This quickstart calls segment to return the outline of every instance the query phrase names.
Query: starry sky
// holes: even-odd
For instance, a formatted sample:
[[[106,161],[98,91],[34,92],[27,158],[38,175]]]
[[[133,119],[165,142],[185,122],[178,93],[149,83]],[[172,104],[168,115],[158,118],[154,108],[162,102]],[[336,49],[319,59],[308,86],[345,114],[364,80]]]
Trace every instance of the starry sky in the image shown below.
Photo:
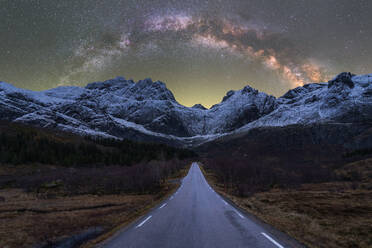
[[[0,81],[5,81],[19,87],[35,90],[42,90],[58,86],[69,85],[83,86],[90,82],[101,81],[118,76],[138,80],[150,77],[165,82],[180,103],[189,106],[200,103],[207,107],[219,102],[229,89],[236,90],[248,85],[279,97],[289,89],[308,83],[326,81],[340,72],[349,71],[357,74],[372,73],[372,1],[366,0],[176,0],[6,0],[0,0]]]

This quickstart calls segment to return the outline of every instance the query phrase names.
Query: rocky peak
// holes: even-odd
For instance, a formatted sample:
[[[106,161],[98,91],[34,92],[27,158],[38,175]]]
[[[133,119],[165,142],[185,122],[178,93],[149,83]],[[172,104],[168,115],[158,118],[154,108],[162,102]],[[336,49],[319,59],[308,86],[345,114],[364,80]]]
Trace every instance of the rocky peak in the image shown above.
[[[354,83],[352,79],[352,78],[356,75],[349,72],[342,72],[333,79],[329,81],[328,82],[328,88],[330,88],[333,86],[347,85],[349,88],[353,88],[354,87]]]
[[[243,94],[248,93],[258,94],[259,93],[258,90],[257,90],[253,88],[248,85],[244,87],[241,91]]]
[[[120,77],[120,76],[113,79],[110,79],[103,82],[95,82],[87,84],[86,89],[95,90],[93,89],[102,90],[112,88],[116,89],[126,87],[131,84],[131,81],[127,81],[124,77]]]
[[[21,90],[12,85],[8,83],[1,81],[0,82],[0,91],[7,91],[5,92],[12,91],[18,91]]]
[[[280,97],[283,98],[288,99],[292,99],[298,97],[300,95],[308,92],[307,88],[303,87],[297,87],[297,88],[289,90],[289,91],[282,96]]]
[[[153,82],[151,78],[145,78],[147,79],[140,80],[137,82],[137,86],[138,85],[142,87],[144,87],[149,86],[153,84]]]
[[[227,92],[226,95],[225,97],[224,95],[222,102],[224,102],[236,93],[235,92],[234,90],[231,90]]]
[[[146,78],[148,79],[141,80],[139,81],[132,87],[131,92],[136,94],[138,99],[138,97],[145,99],[159,100],[163,100],[176,101],[174,96],[172,92],[168,89],[164,83],[160,81],[157,81],[153,82],[151,78]]]
[[[197,109],[207,110],[207,108],[206,108],[201,104],[194,104],[196,105],[192,106],[192,108]]]

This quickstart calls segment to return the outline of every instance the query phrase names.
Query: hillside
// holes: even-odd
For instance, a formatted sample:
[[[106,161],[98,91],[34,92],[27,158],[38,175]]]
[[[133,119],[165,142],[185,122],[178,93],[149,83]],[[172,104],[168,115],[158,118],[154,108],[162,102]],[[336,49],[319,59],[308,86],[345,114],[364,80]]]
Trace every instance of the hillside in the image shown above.
[[[135,163],[144,162],[155,160],[184,159],[193,156],[192,152],[188,150],[171,147],[163,144],[137,143],[132,141],[126,140],[111,139],[99,137],[84,137],[64,132],[58,132],[48,129],[42,129],[22,124],[9,123],[4,121],[0,123],[0,164],[30,164],[34,163],[49,164],[67,166],[89,166],[87,167],[114,165],[130,166]]]

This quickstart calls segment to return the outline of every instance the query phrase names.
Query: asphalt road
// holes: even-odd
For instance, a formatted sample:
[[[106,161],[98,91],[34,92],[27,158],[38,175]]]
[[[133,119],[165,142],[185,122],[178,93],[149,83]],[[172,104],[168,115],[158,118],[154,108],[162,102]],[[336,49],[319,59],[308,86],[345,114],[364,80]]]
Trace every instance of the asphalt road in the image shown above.
[[[268,232],[268,228],[263,226],[252,220],[250,216],[235,208],[216,193],[207,183],[197,163],[193,163],[186,177],[182,180],[182,184],[177,192],[147,214],[128,227],[120,231],[110,239],[101,245],[101,247],[118,248],[130,247],[141,248],[213,248],[223,247],[232,248],[246,247],[259,248],[298,247],[288,244],[282,233],[280,239],[272,234],[272,227]]]

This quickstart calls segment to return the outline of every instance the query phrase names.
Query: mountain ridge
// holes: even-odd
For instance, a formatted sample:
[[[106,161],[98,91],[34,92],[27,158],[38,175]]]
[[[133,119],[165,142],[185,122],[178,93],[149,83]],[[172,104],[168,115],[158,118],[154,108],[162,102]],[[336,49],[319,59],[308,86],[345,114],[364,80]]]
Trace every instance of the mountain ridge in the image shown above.
[[[39,92],[17,88],[4,82],[0,82],[0,119],[67,131],[84,135],[102,136],[113,138],[127,138],[133,140],[168,143],[179,146],[191,146],[203,143],[222,136],[264,126],[284,126],[294,124],[325,123],[335,123],[372,122],[372,74],[356,75],[349,73],[341,73],[327,83],[312,83],[290,90],[282,96],[277,98],[248,86],[236,91],[228,91],[220,103],[213,105],[209,110],[199,104],[189,108],[178,103],[173,94],[163,82],[158,81],[154,82],[149,78],[136,82],[119,77],[101,82],[88,83],[85,87],[69,86],[63,86]]]

